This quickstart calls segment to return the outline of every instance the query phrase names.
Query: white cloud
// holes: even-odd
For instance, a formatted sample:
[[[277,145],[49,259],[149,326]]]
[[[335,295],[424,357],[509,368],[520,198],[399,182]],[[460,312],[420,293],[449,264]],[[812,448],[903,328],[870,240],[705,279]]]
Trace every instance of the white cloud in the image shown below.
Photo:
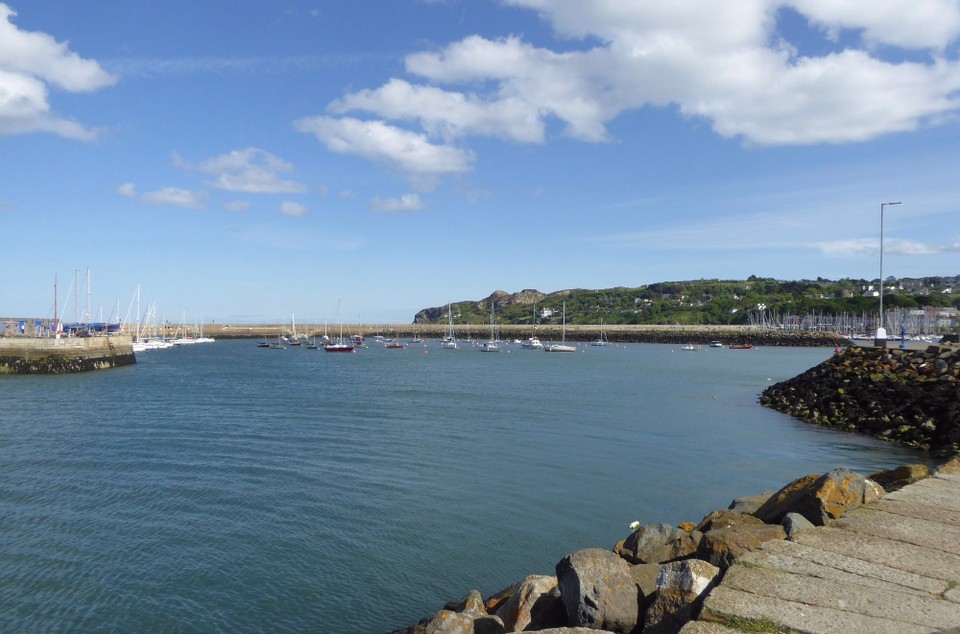
[[[544,125],[535,106],[528,101],[507,97],[486,100],[478,96],[446,91],[430,86],[418,86],[400,79],[393,79],[377,90],[364,90],[348,95],[331,103],[328,109],[337,114],[359,110],[366,111],[387,119],[417,121],[431,136],[451,140],[468,133],[497,136],[521,142],[542,142],[544,138]]]
[[[120,185],[117,189],[117,193],[121,195],[126,197],[135,199],[137,196],[135,185],[129,182]]]
[[[885,255],[920,256],[933,256],[954,253],[960,253],[960,242],[949,245],[932,245],[910,240],[893,238],[884,240],[883,246]],[[851,239],[817,243],[817,247],[827,256],[845,256],[857,258],[867,256],[873,256],[879,254],[879,239]]]
[[[325,116],[300,119],[293,124],[298,131],[315,135],[332,152],[356,155],[384,165],[409,179],[422,188],[429,189],[440,176],[465,172],[472,168],[473,153],[447,145],[432,144],[426,135],[415,133],[392,126],[380,121],[364,121],[347,117],[339,119]]]
[[[47,34],[20,30],[10,20],[17,14],[8,6],[0,2],[0,135],[23,134],[33,132],[50,132],[69,138],[80,140],[93,140],[97,134],[78,123],[52,113],[48,98],[48,84],[70,92],[90,92],[114,84],[116,79],[93,61],[83,59]]]
[[[196,169],[215,178],[209,185],[223,190],[262,194],[289,193],[304,193],[308,189],[303,185],[291,180],[284,180],[279,174],[295,171],[293,165],[264,150],[250,147],[239,150],[234,150],[228,153],[205,161],[195,167],[175,154],[172,159],[175,165],[184,169]]]
[[[307,208],[303,205],[295,202],[285,201],[280,205],[279,213],[286,216],[295,217],[304,216],[307,212]]]
[[[236,200],[223,203],[222,208],[228,211],[237,212],[244,212],[250,209],[251,204],[249,201],[241,200]]]
[[[374,211],[388,213],[404,213],[422,210],[424,206],[418,194],[406,194],[398,198],[389,198],[383,199],[376,197],[373,199],[371,204]]]
[[[913,0],[907,5],[896,2],[876,2],[872,0],[793,0],[788,3],[833,36],[841,29],[862,29],[864,40],[869,44],[883,43],[906,48],[927,48],[941,51],[960,35],[960,11],[955,0]]]
[[[503,0],[508,4],[537,11],[558,35],[583,41],[581,49],[556,51],[532,45],[515,36],[497,40],[473,35],[439,50],[412,54],[406,58],[406,71],[431,83],[420,85],[394,78],[379,88],[352,92],[330,104],[330,112],[342,115],[358,109],[386,119],[417,123],[429,138],[460,139],[470,135],[498,136],[521,142],[542,142],[549,120],[561,121],[567,135],[590,142],[609,140],[608,124],[625,112],[651,106],[673,106],[686,116],[708,120],[717,134],[759,145],[778,145],[858,142],[935,123],[960,112],[960,62],[955,58],[960,27],[960,4],[953,0],[920,0],[910,3],[816,0],[690,0],[680,3],[543,0]],[[844,33],[844,48],[815,56],[799,56],[803,42],[789,42],[777,27],[781,9],[793,9],[828,38]],[[913,61],[892,61],[879,53],[882,47],[903,49]],[[371,159],[377,153],[354,151]]]
[[[119,185],[116,193],[147,205],[172,206],[201,211],[204,207],[203,201],[208,195],[204,192],[200,192],[171,187],[164,188],[156,191],[139,194],[134,184],[129,182]]]

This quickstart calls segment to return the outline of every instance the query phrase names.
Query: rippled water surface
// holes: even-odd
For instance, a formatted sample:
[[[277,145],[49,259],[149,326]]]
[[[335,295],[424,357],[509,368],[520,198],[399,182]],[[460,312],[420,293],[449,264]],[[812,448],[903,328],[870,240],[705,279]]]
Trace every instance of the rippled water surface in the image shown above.
[[[756,404],[762,388],[808,369],[832,353],[823,349],[683,350],[661,345],[610,346],[563,355],[511,348],[502,354],[441,350],[435,342],[396,351],[373,347],[350,356],[305,349],[261,350],[251,341],[222,341],[142,354],[136,366],[69,376],[0,377],[0,631],[269,631],[380,632],[414,622],[475,587],[487,595],[531,573],[553,573],[554,564],[573,549],[611,546],[628,533],[628,523],[694,520],[737,497],[775,488],[798,476],[842,466],[865,472],[925,459],[924,455],[871,440],[805,425]]]

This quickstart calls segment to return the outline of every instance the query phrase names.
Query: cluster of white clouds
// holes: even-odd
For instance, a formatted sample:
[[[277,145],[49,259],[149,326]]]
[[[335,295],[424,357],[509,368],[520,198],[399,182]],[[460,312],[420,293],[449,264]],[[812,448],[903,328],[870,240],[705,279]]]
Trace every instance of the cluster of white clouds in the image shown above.
[[[36,132],[51,132],[65,137],[82,140],[93,140],[97,133],[74,121],[55,114],[50,107],[48,85],[70,92],[91,92],[114,84],[117,80],[93,61],[83,59],[69,50],[66,45],[43,33],[22,31],[12,24],[11,20],[16,14],[10,7],[0,2],[0,136]]]
[[[677,3],[629,2],[622,0],[503,0],[505,4],[533,10],[559,35],[583,46],[559,52],[535,46],[515,36],[492,39],[475,34],[435,51],[410,54],[404,68],[413,79],[393,78],[380,87],[347,94],[329,104],[326,115],[300,120],[296,128],[316,135],[331,151],[361,156],[407,177],[417,188],[426,189],[442,175],[469,171],[476,157],[462,145],[468,136],[489,136],[521,143],[545,143],[553,123],[563,134],[586,142],[610,141],[608,124],[623,113],[649,106],[674,107],[685,116],[707,121],[717,134],[755,145],[772,145],[861,142],[886,134],[913,130],[957,114],[960,103],[960,65],[955,56],[960,27],[960,4],[953,0],[922,0],[878,3],[871,0],[687,0]],[[805,20],[810,31],[834,46],[829,54],[802,53],[804,42],[787,42],[777,25],[788,10]]]
[[[960,63],[957,59],[960,5],[956,0],[877,1],[871,0],[689,0],[667,3],[615,0],[501,0],[503,4],[536,12],[566,44],[561,51],[535,45],[516,35],[497,37],[473,35],[434,50],[412,53],[405,58],[406,77],[394,77],[379,87],[355,90],[329,103],[325,112],[293,121],[294,130],[315,136],[330,152],[359,156],[405,179],[416,193],[372,203],[380,211],[414,211],[424,206],[418,194],[432,190],[442,178],[470,173],[478,159],[468,145],[470,137],[490,137],[520,144],[545,143],[556,133],[586,142],[611,142],[609,124],[625,113],[650,106],[675,108],[683,116],[707,122],[718,135],[754,145],[851,143],[934,124],[957,115],[960,104]],[[82,59],[46,34],[22,31],[12,24],[13,10],[0,3],[0,135],[45,131],[79,139],[94,139],[96,132],[51,112],[47,85],[70,91],[94,91],[117,81],[95,62]],[[288,178],[293,166],[263,150],[247,148],[192,165],[177,158],[181,167],[210,176],[209,187],[247,194],[301,194],[307,187]],[[201,193],[170,188],[141,195],[128,183],[120,191],[141,201],[201,208]],[[802,23],[825,47],[812,49],[809,42],[788,41],[780,26],[785,14]],[[295,203],[286,203],[279,212],[298,216],[307,210]]]
[[[295,171],[292,164],[262,149],[252,147],[232,151],[226,154],[208,159],[198,164],[193,164],[175,153],[171,159],[175,166],[187,172],[198,172],[211,178],[205,183],[208,187],[219,190],[247,194],[304,194],[309,189],[299,182],[283,178],[282,174],[286,174]],[[203,190],[189,190],[170,187],[142,194],[138,193],[134,183],[124,183],[117,188],[117,193],[147,205],[163,205],[195,210],[205,209],[205,200],[209,194]],[[291,201],[283,201],[276,212],[282,215],[295,217],[304,215],[309,211],[304,205]],[[231,200],[221,205],[226,211],[246,212],[252,205],[248,200]]]

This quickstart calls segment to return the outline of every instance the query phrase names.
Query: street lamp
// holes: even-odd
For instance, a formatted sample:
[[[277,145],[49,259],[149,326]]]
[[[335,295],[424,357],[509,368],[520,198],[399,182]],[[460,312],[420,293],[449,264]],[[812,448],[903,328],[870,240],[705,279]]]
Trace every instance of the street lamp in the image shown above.
[[[884,318],[883,305],[883,225],[884,207],[889,206],[898,205],[902,203],[899,201],[895,202],[889,202],[881,203],[880,208],[880,249],[879,294],[880,298],[879,321],[879,325],[876,332],[875,345],[880,345],[881,340],[884,346],[887,338],[886,331],[883,325]]]

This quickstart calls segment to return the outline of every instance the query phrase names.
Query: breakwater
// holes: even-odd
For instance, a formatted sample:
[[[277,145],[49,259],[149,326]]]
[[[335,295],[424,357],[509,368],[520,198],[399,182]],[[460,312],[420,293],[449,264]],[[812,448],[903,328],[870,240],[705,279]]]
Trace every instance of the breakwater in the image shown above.
[[[712,341],[719,341],[725,345],[746,344],[757,346],[800,347],[833,347],[849,345],[849,340],[837,333],[771,329],[746,326],[621,325],[617,326],[583,325],[566,325],[565,339],[572,341],[592,341],[602,336],[614,343],[655,343],[679,345],[688,344],[705,345]],[[438,338],[447,334],[449,326],[442,324],[391,325],[344,324],[344,335],[358,333],[370,338],[376,334],[407,339],[415,336]],[[290,324],[206,324],[203,334],[219,339],[260,338],[276,338],[278,334],[291,334]],[[502,339],[524,339],[535,336],[544,341],[559,341],[563,335],[561,325],[524,325],[497,325],[497,334]],[[457,337],[463,339],[487,339],[490,335],[490,324],[457,324],[455,328]],[[321,324],[297,324],[297,334],[312,337],[339,333],[339,325],[335,328]],[[177,332],[176,327],[169,325],[159,333],[170,338]]]
[[[0,339],[0,374],[57,374],[89,371],[117,367],[136,363],[131,337],[122,335],[109,336],[46,338],[12,337]]]
[[[796,377],[769,387],[761,394],[761,403],[807,422],[866,434],[943,454],[951,454],[960,450],[960,348],[947,344],[919,350],[850,347]]]

